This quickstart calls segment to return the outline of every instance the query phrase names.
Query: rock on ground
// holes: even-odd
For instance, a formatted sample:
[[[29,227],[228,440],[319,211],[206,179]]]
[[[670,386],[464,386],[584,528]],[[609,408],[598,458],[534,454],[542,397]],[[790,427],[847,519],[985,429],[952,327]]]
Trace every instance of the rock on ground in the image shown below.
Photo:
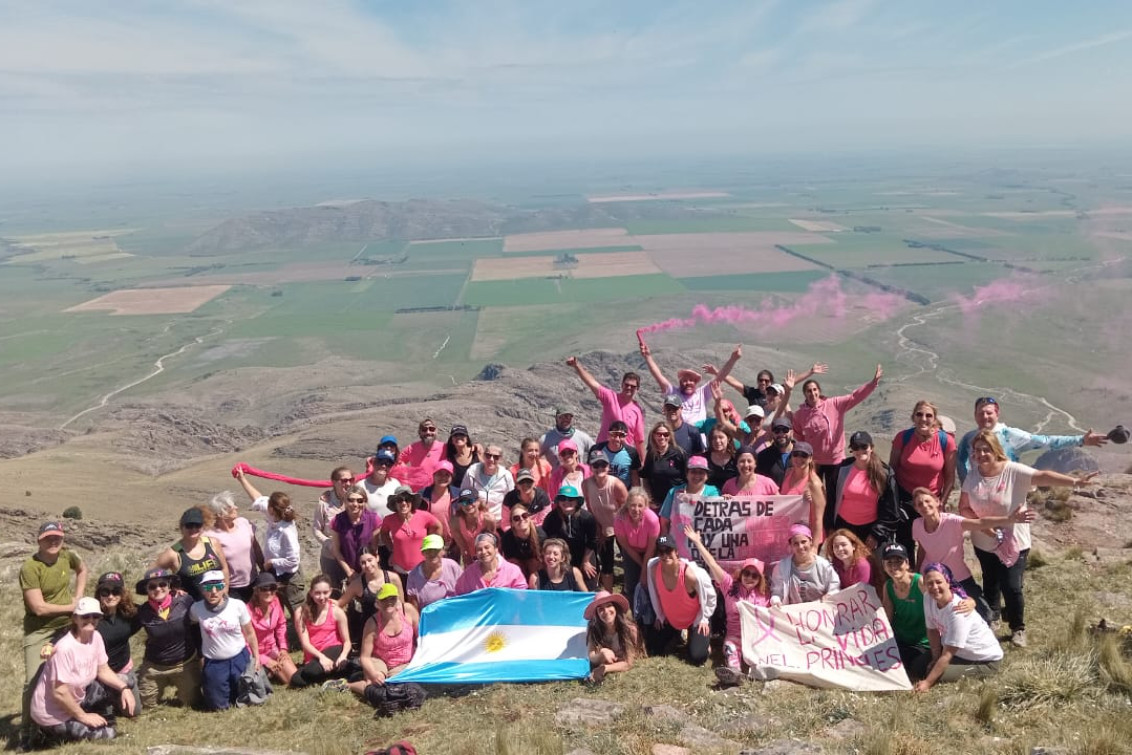
[[[556,723],[561,726],[581,725],[588,726],[602,726],[609,725],[624,712],[624,705],[605,700],[580,698],[575,698],[558,710],[555,715]]]

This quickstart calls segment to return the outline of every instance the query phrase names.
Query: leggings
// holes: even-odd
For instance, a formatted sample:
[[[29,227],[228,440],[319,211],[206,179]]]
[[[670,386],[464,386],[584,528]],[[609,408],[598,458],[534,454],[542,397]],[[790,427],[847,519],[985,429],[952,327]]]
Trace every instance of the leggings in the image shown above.
[[[999,610],[1000,596],[1005,604],[1003,615],[1013,633],[1025,629],[1023,581],[1029,549],[1022,550],[1014,566],[1006,567],[995,553],[975,548],[975,553],[980,563],[983,573],[983,594],[992,614]]]
[[[289,682],[289,686],[293,688],[301,688],[331,679],[345,677],[349,672],[349,667],[345,664],[339,667],[333,668],[329,672],[324,669],[317,658],[313,658],[308,662],[300,666]],[[343,651],[343,645],[336,645],[321,651],[326,657],[336,661]]]
[[[659,656],[671,654],[669,649],[675,639],[679,637],[680,631],[666,621],[660,629],[653,627],[648,640],[648,652],[650,656]],[[710,651],[709,637],[699,633],[697,626],[694,624],[686,630],[688,634],[687,647],[687,660],[691,665],[698,666],[702,665],[707,661]]]

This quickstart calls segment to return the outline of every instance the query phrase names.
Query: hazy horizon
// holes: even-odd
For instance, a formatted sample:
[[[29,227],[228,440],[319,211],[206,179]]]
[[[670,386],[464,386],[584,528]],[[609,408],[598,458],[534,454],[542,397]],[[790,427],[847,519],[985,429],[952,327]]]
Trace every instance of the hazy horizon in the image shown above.
[[[243,2],[184,1],[167,4],[0,3],[0,158],[6,183],[126,178],[169,172],[277,171],[294,166],[347,165],[358,157],[382,167],[450,160],[521,161],[546,153],[586,160],[742,156],[942,148],[1119,148],[1131,142],[1130,107],[1115,89],[1132,71],[1132,6],[1109,2],[1092,4],[1088,15],[1064,6],[901,3],[859,0],[807,3],[522,3],[444,4]]]

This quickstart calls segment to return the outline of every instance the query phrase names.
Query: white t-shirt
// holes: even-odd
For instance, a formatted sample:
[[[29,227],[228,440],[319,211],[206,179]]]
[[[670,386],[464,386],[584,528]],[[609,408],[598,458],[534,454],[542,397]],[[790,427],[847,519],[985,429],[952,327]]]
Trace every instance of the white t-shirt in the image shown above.
[[[244,602],[236,598],[229,597],[227,603],[223,609],[217,612],[210,611],[204,600],[194,603],[190,611],[191,620],[200,624],[202,637],[202,653],[205,658],[213,660],[226,660],[236,657],[247,645],[241,628],[252,620]]]
[[[924,599],[925,623],[928,629],[938,631],[943,645],[957,648],[956,656],[966,661],[985,662],[1002,660],[1003,654],[1001,646],[986,622],[975,611],[963,616],[954,611],[955,606],[963,599],[954,594],[949,605],[939,609],[935,600],[925,594]]]
[[[388,477],[385,483],[379,486],[372,483],[367,476],[361,483],[368,493],[367,508],[372,511],[377,512],[382,519],[394,513],[388,506],[388,499],[402,483],[394,478]]]
[[[1025,505],[1028,492],[1032,486],[1032,478],[1038,470],[1018,462],[1006,462],[1003,472],[999,476],[983,478],[976,467],[963,483],[962,491],[968,494],[970,504],[978,518],[1008,516]],[[1012,527],[1015,541],[1019,550],[1025,550],[1031,547],[1030,524],[1014,524]],[[983,551],[993,552],[998,545],[995,538],[980,531],[972,531],[971,538],[973,545]]]
[[[696,388],[691,395],[685,395],[677,384],[671,387],[665,395],[676,395],[682,400],[682,418],[684,422],[694,425],[704,421],[707,417],[707,408],[715,403],[711,395],[710,381]]]

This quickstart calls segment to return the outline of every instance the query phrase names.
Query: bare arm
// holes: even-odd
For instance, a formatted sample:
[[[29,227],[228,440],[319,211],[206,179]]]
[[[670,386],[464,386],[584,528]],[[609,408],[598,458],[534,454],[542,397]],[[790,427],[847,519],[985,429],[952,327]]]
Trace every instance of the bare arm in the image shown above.
[[[666,394],[671,390],[672,386],[670,382],[665,377],[651,355],[651,351],[643,339],[640,342],[640,353],[645,360],[650,373],[658,385],[662,393]]]
[[[739,439],[742,434],[740,428],[730,420],[722,408],[722,391],[719,383],[713,381],[711,384],[711,390],[714,400],[714,415],[717,421],[718,426],[732,439]]]
[[[335,667],[342,667],[347,662],[352,646],[350,638],[347,616],[344,610],[332,603],[330,609],[333,613],[332,618],[336,623],[339,637],[342,638],[342,649],[335,661]]]
[[[29,588],[23,592],[24,600],[28,610],[33,615],[39,617],[50,617],[68,615],[72,613],[75,607],[75,602],[64,604],[56,604],[48,603],[44,600],[41,588]]]
[[[942,482],[940,496],[941,503],[945,506],[954,488],[957,474],[957,465],[958,453],[955,443],[949,442],[949,448],[945,455],[945,462],[942,474]]]
[[[1078,476],[1072,476],[1048,470],[1038,470],[1031,478],[1032,485],[1040,487],[1052,487],[1056,486],[1069,487],[1077,487],[1090,484],[1092,480],[1099,472],[1094,472],[1086,475]]]
[[[239,468],[236,473],[237,478],[245,492],[253,502],[254,501],[262,496],[261,492],[256,488],[247,477],[242,468]]]
[[[827,503],[824,487],[821,480],[817,477],[816,473],[812,473],[810,479],[808,487],[811,498],[810,505],[810,511],[812,519],[811,529],[814,534],[814,542],[819,543],[824,542],[824,513]]]
[[[978,519],[978,515],[974,510],[970,503],[969,493],[965,492],[961,492],[958,507],[958,511],[961,516],[970,519]]]
[[[602,386],[584,367],[575,356],[571,356],[566,360],[566,364],[574,369],[577,374],[584,384],[597,396]]]
[[[725,580],[726,574],[710,553],[706,549],[699,534],[694,529],[690,524],[686,524],[684,528],[684,532],[687,539],[695,545],[698,551],[714,581],[718,584],[722,584]]]
[[[734,349],[726,362],[715,377],[712,383],[717,383],[726,379],[730,374],[732,370],[742,355],[742,348],[740,343]]]

